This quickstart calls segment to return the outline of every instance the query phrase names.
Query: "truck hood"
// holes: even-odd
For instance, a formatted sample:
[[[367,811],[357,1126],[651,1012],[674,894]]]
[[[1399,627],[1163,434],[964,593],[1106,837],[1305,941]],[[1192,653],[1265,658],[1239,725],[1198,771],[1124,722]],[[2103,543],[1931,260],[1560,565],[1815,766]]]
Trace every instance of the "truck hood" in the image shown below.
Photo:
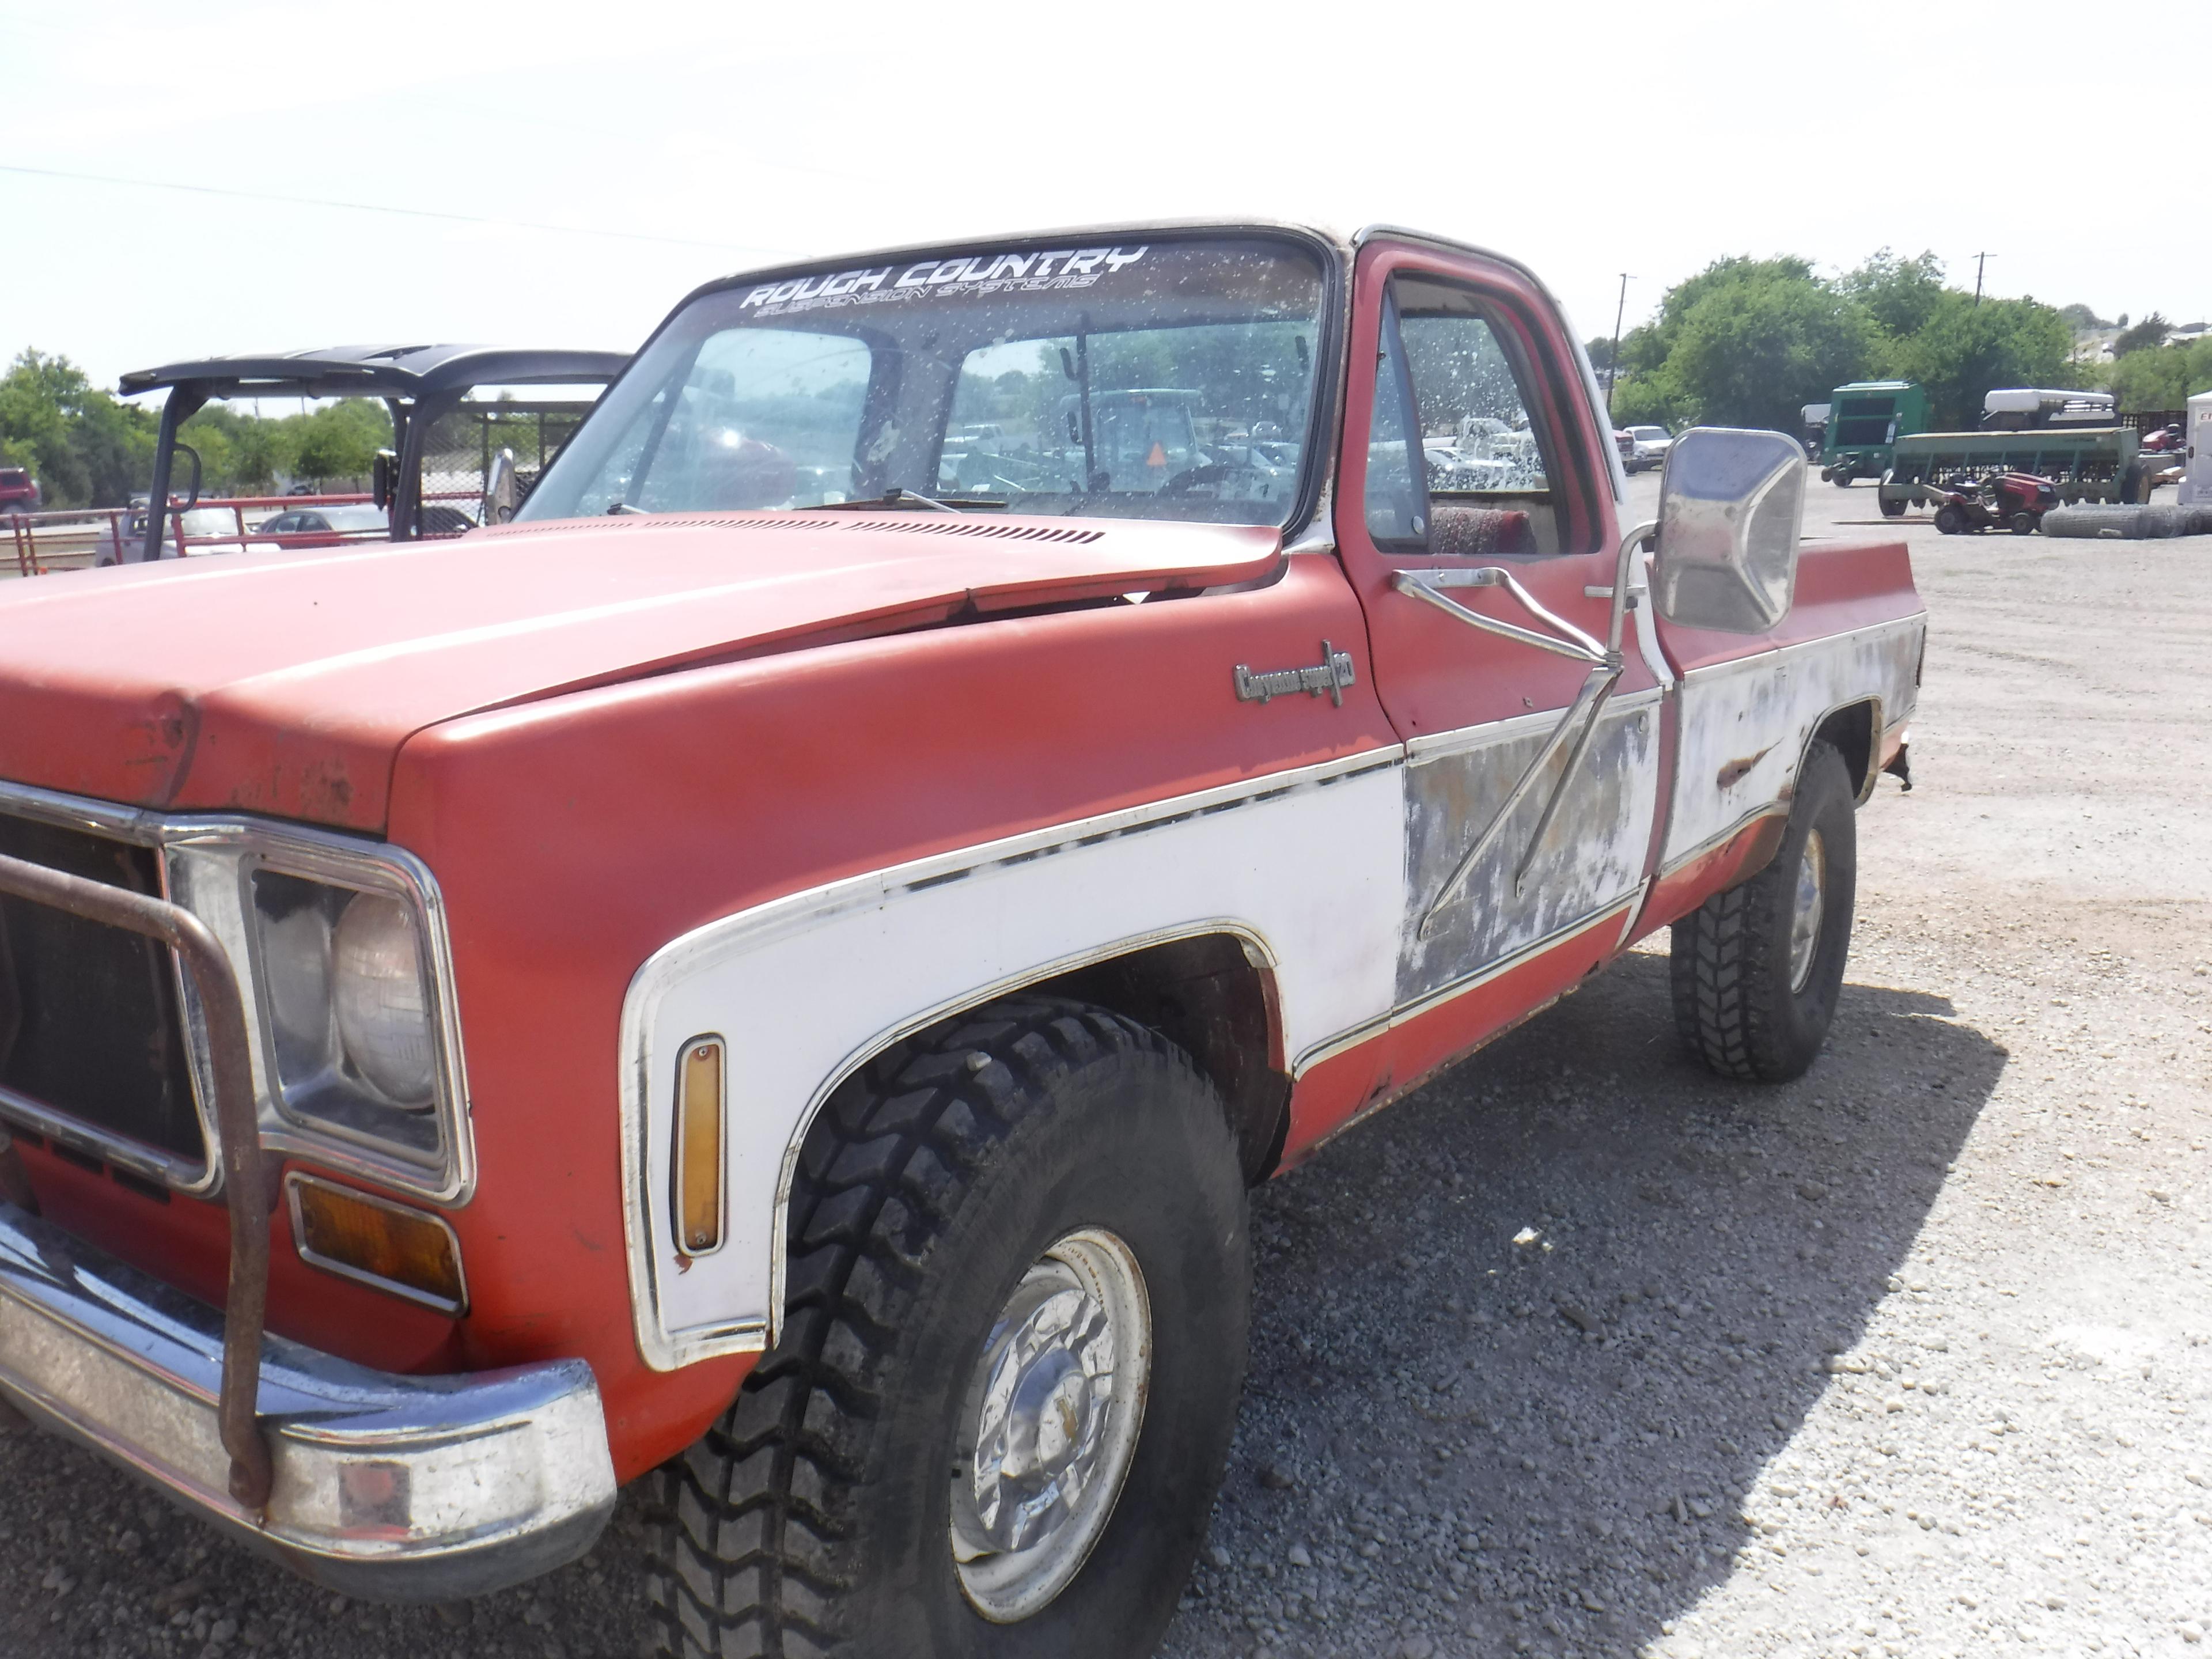
[[[1279,568],[1282,542],[1273,529],[1152,522],[911,513],[732,514],[524,524],[479,531],[457,541],[364,545],[336,551],[252,552],[12,581],[0,587],[0,779],[164,811],[239,810],[374,833],[385,825],[393,757],[410,734],[484,709],[675,669],[1053,605],[1261,580]]]

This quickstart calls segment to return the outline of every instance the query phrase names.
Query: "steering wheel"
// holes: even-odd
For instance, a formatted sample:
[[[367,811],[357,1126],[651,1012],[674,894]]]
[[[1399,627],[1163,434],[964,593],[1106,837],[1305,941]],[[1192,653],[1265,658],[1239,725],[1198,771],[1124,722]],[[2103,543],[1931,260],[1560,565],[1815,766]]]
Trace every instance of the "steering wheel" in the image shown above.
[[[1192,489],[1204,484],[1218,483],[1231,476],[1237,469],[1228,464],[1208,464],[1184,470],[1166,480],[1158,493],[1163,495],[1177,495],[1186,494]]]

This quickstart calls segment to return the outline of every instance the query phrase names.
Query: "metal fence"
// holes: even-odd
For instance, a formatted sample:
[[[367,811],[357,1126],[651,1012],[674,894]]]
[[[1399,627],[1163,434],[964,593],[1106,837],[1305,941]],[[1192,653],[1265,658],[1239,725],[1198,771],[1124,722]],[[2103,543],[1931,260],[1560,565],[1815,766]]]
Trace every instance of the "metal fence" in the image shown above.
[[[591,402],[505,401],[465,404],[440,417],[427,435],[423,447],[422,483],[424,502],[481,500],[487,487],[494,458],[505,450],[515,457],[520,489],[526,494],[592,409]],[[453,525],[447,514],[424,513],[423,536],[459,534],[470,525]]]
[[[265,526],[283,515],[328,507],[374,507],[365,493],[269,497],[204,498],[189,507],[173,502],[161,544],[162,557],[173,557],[246,550],[323,547],[387,538],[386,526],[371,520],[351,526],[270,531]],[[12,555],[13,574],[26,578],[137,557],[145,544],[147,507],[69,509],[0,514],[0,548]],[[0,553],[0,574],[8,571],[6,555]]]

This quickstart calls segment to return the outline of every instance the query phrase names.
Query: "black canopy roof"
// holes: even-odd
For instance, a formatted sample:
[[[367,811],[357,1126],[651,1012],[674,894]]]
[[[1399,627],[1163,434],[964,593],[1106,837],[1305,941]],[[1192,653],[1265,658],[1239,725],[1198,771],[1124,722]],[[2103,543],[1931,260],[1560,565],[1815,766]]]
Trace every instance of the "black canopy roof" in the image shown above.
[[[611,381],[629,362],[628,354],[573,349],[539,349],[459,344],[404,345],[352,345],[285,353],[236,356],[182,362],[125,374],[118,383],[125,396],[187,384],[207,397],[303,396],[313,398],[361,396],[416,399],[480,385],[574,384]]]

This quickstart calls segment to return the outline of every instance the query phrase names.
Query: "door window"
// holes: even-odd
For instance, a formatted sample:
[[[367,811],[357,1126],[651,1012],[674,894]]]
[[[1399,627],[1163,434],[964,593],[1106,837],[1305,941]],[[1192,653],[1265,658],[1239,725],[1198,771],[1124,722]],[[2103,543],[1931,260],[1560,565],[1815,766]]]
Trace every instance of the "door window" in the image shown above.
[[[1391,285],[1398,343],[1410,389],[1426,493],[1426,550],[1437,555],[1492,556],[1557,553],[1561,549],[1561,528],[1547,434],[1532,416],[1531,375],[1515,331],[1497,323],[1488,303],[1469,289],[1433,279],[1401,277]]]
[[[1378,544],[1395,549],[1419,549],[1425,542],[1428,502],[1425,490],[1416,484],[1411,458],[1415,452],[1404,360],[1395,307],[1385,301],[1376,363],[1373,412],[1370,422],[1365,483],[1365,516],[1370,534]]]

